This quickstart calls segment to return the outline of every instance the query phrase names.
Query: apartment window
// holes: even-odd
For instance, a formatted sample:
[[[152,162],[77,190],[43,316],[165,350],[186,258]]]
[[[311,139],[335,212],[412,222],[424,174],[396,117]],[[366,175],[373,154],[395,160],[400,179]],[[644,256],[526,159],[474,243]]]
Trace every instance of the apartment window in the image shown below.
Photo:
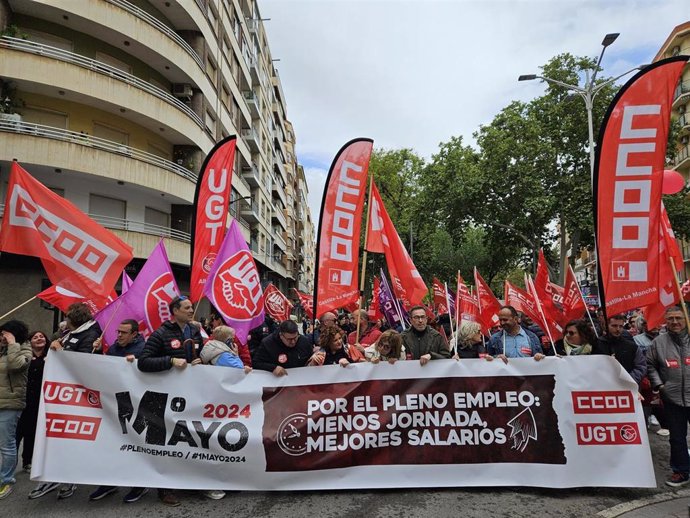
[[[239,60],[238,60],[237,56],[233,54],[232,57],[232,71],[231,69],[232,76],[236,84],[239,85],[240,81],[240,73],[241,73]]]
[[[226,108],[230,111],[232,106],[231,103],[231,96],[229,88],[224,84],[223,83],[221,95],[221,99]]]
[[[147,151],[151,154],[155,155],[161,158],[168,160],[172,160],[172,155],[170,151],[163,148],[156,144],[149,142],[147,146]]]
[[[149,225],[155,225],[160,227],[169,228],[170,226],[170,215],[165,212],[149,207],[145,207],[145,223]]]
[[[233,109],[231,114],[235,127],[238,128],[240,127],[240,111],[239,104],[237,103],[235,99],[233,99],[232,104]]]
[[[217,67],[215,63],[209,58],[207,58],[206,63],[206,72],[211,81],[214,85],[215,87],[217,84]]]
[[[89,213],[94,215],[105,216],[109,218],[117,218],[123,220],[126,218],[126,201],[100,195],[90,194],[89,199]]]
[[[132,68],[129,64],[103,52],[97,51],[96,54],[96,60],[111,66],[127,73],[132,74]]]
[[[46,45],[68,51],[73,51],[73,42],[67,39],[44,32],[22,27],[20,32],[27,33],[29,41],[36,43]]]
[[[68,114],[39,107],[26,106],[20,110],[24,121],[30,123],[48,126],[55,128],[67,129],[68,125]]]
[[[214,117],[213,116],[210,111],[206,111],[205,114],[205,123],[206,129],[212,134],[216,133],[215,132],[215,126],[216,122]]]
[[[93,132],[94,136],[100,138],[126,146],[129,144],[129,136],[126,132],[112,126],[98,122],[94,122],[93,127]]]

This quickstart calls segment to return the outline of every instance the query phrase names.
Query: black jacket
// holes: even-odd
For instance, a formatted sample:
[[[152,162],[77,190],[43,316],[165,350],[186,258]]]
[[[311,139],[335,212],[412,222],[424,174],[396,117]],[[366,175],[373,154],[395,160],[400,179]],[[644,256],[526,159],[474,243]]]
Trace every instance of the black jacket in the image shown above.
[[[93,353],[93,342],[98,339],[102,333],[100,326],[96,321],[92,320],[77,328],[76,330],[69,333],[62,338],[62,344],[65,351],[81,352],[90,354]]]
[[[193,360],[192,344],[185,345],[185,340],[190,339],[194,342],[195,350],[199,351],[203,342],[199,329],[190,323],[185,326],[185,334],[176,322],[168,321],[150,335],[137,362],[139,370],[146,372],[156,372],[168,370],[172,367],[171,358],[182,358],[189,362]]]
[[[593,354],[605,354],[614,356],[622,366],[638,384],[647,373],[647,363],[644,354],[638,347],[630,335],[626,336],[623,334],[618,337],[607,335],[600,337],[596,346],[593,345]]]
[[[43,356],[33,356],[29,366],[27,383],[26,388],[26,405],[25,412],[38,412],[40,402],[42,382],[46,356],[49,349],[48,345],[46,345]]]
[[[146,342],[141,334],[138,334],[133,341],[122,348],[116,341],[108,350],[106,354],[110,356],[125,357],[132,354],[136,358],[140,357]]]
[[[288,368],[301,367],[306,366],[308,361],[313,353],[313,348],[311,344],[305,337],[300,335],[294,347],[288,347],[283,344],[278,333],[274,333],[263,339],[260,346],[255,352],[252,362],[254,368],[271,372],[278,366],[288,369]]]

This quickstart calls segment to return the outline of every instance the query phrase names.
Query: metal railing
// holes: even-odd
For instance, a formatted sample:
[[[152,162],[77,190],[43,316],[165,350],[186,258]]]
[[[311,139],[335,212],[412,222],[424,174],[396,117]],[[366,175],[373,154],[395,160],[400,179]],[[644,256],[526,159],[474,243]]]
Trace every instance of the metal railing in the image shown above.
[[[679,97],[682,95],[690,92],[690,81],[682,81],[676,88],[674,95],[674,101]]]
[[[189,233],[163,226],[137,221],[95,214],[88,214],[89,217],[106,228],[137,232],[152,235],[175,239],[186,243],[190,243],[191,237]]]
[[[684,113],[678,117],[678,122],[681,128],[686,126],[686,125],[690,124],[690,122],[687,117],[687,115],[688,114]]]
[[[185,50],[194,60],[202,71],[204,71],[204,65],[202,60],[193,48],[180,36],[172,29],[150,14],[136,6],[125,0],[105,0],[108,2],[119,7],[133,15],[143,20],[173,40]],[[204,9],[198,1],[197,3],[204,14]]]
[[[6,132],[17,133],[39,137],[47,138],[102,150],[135,159],[161,168],[179,175],[195,183],[197,182],[198,175],[187,169],[175,163],[150,153],[146,152],[108,140],[68,130],[37,124],[7,120],[3,120],[0,115],[0,132]]]
[[[677,166],[683,161],[689,158],[690,156],[690,147],[686,145],[676,153],[675,158],[675,165]]]
[[[70,63],[131,85],[144,91],[174,106],[195,121],[200,128],[205,128],[202,119],[193,110],[166,91],[133,75],[114,67],[93,59],[87,58],[77,54],[54,47],[7,36],[1,36],[0,41],[0,47],[26,52]]]

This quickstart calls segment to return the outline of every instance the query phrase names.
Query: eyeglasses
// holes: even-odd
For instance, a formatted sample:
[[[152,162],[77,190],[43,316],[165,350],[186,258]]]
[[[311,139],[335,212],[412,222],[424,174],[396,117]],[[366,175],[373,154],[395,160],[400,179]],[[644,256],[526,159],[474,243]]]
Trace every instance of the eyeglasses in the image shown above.
[[[567,331],[566,334],[568,336],[573,336],[577,334],[577,332],[575,331]]]
[[[425,315],[415,315],[417,316],[412,316],[411,319],[416,320],[427,320],[428,317]]]
[[[280,335],[285,341],[290,342],[295,342],[298,340],[299,334],[292,336],[291,337],[286,335],[282,333],[280,333]]]

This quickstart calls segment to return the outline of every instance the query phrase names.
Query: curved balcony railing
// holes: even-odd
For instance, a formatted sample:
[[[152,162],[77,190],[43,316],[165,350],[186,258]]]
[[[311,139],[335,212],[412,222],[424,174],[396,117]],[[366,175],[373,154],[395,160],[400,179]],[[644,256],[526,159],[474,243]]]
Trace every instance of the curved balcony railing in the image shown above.
[[[680,96],[690,92],[690,81],[681,81],[676,88],[674,95],[674,101]]]
[[[134,221],[113,217],[94,214],[88,214],[88,216],[106,228],[137,232],[152,235],[174,239],[188,243],[191,241],[189,233],[167,227],[138,221]]]
[[[3,35],[0,39],[0,48],[8,48],[47,57],[76,65],[95,72],[123,82],[140,89],[168,103],[183,112],[198,124],[201,129],[205,128],[202,120],[193,110],[166,91],[133,75],[114,67],[93,59],[87,58],[77,54],[54,47]]]
[[[686,145],[677,152],[675,156],[675,165],[677,166],[682,162],[690,157],[690,147]]]
[[[0,131],[5,132],[17,133],[53,139],[98,149],[124,156],[148,163],[176,174],[196,183],[199,175],[175,163],[150,153],[146,152],[108,140],[59,128],[36,124],[10,120],[3,120],[0,114]]]
[[[198,65],[203,72],[204,65],[202,60],[193,48],[180,36],[172,29],[150,14],[140,8],[125,0],[106,0],[107,2],[117,6],[135,16],[141,19],[163,33],[174,41],[187,52]],[[204,11],[199,2],[197,2],[203,13]]]

